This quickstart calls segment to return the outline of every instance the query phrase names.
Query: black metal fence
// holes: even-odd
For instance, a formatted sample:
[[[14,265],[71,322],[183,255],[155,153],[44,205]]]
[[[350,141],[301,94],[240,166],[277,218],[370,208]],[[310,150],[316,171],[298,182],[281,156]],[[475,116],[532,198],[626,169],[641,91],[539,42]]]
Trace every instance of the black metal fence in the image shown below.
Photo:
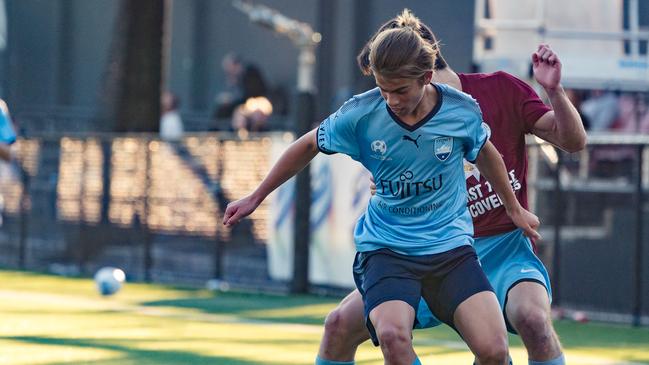
[[[649,323],[649,222],[647,211],[647,191],[649,187],[649,136],[617,135],[590,135],[587,149],[578,154],[565,154],[546,144],[530,143],[531,170],[530,177],[533,208],[540,216],[545,227],[542,232],[544,239],[539,246],[541,255],[550,270],[553,288],[554,304],[567,308],[589,311],[592,318],[645,324]]]
[[[244,139],[229,133],[189,134],[179,143],[162,142],[155,135],[41,135],[19,140],[15,148],[19,162],[0,165],[0,192],[3,198],[3,224],[0,230],[0,267],[40,270],[72,275],[90,275],[99,267],[109,265],[122,266],[131,280],[202,284],[210,279],[217,278],[233,283],[267,289],[287,289],[286,284],[269,279],[267,254],[269,207],[265,202],[250,219],[231,230],[219,223],[227,200],[240,197],[251,191],[267,173],[272,158],[271,152],[274,142],[293,138],[282,133],[253,134]],[[528,178],[531,208],[541,216],[543,240],[538,243],[539,253],[550,271],[553,282],[554,304],[569,309],[588,311],[592,318],[642,324],[649,323],[649,217],[647,213],[647,191],[649,187],[649,136],[590,136],[587,150],[576,154],[565,154],[546,144],[529,143],[530,168]]]
[[[251,285],[267,287],[270,283],[267,275],[265,243],[266,238],[265,207],[247,223],[230,230],[220,224],[221,213],[230,196],[238,197],[251,190],[260,180],[267,169],[269,136],[250,136],[246,141],[224,132],[189,136],[179,143],[162,142],[152,135],[100,135],[66,136],[44,135],[19,140],[15,149],[18,156],[17,163],[0,165],[0,189],[4,203],[4,221],[0,234],[0,265],[4,267],[49,271],[63,274],[90,275],[100,266],[111,265],[123,267],[131,280],[139,280],[182,283],[203,283],[212,277]]]

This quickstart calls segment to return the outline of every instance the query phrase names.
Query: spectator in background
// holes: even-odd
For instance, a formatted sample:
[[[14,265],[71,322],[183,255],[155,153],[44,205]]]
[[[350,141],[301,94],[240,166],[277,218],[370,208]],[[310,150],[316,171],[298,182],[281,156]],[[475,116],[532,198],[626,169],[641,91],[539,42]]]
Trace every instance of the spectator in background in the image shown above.
[[[619,114],[618,96],[610,92],[596,91],[590,99],[584,101],[581,105],[580,111],[587,117],[590,123],[591,130],[596,131],[605,131],[611,129]]]
[[[243,130],[251,132],[259,132],[268,130],[267,122],[273,111],[273,107],[270,101],[265,97],[261,96],[248,98],[245,103],[240,105],[236,108],[232,117],[232,129],[235,131],[239,131]]]
[[[0,99],[0,159],[4,161],[9,162],[13,160],[12,152],[10,147],[16,140],[16,135],[7,105],[4,100]],[[0,195],[0,213],[4,211],[4,200],[2,195]],[[3,219],[1,213],[0,216],[0,225],[2,225]]]
[[[7,161],[12,161],[12,153],[10,147],[16,140],[16,135],[10,115],[8,107],[4,100],[0,99],[0,159]]]
[[[232,117],[238,106],[244,104],[250,98],[254,97],[267,96],[267,90],[266,83],[262,74],[257,66],[250,64],[245,64],[239,56],[233,53],[229,53],[224,58],[222,62],[222,67],[225,74],[225,85],[222,91],[216,96],[216,108],[213,116],[215,119]]]
[[[184,131],[183,123],[180,115],[178,111],[180,104],[179,98],[171,92],[166,91],[162,94],[161,101],[161,109],[162,113],[160,123],[160,137],[166,141],[177,141],[182,138]]]
[[[639,125],[639,129],[640,133],[649,134],[649,105],[646,104],[646,101],[644,105],[643,103],[644,109],[644,115],[640,117]]]

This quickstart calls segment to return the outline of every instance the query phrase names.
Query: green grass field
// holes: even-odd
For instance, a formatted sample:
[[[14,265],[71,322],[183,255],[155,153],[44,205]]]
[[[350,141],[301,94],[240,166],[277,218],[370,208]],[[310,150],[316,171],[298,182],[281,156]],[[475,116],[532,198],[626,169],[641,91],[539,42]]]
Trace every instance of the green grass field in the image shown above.
[[[215,293],[203,290],[185,289],[165,286],[128,283],[115,297],[103,298],[98,295],[91,280],[59,277],[17,271],[0,271],[0,364],[33,364],[52,365],[75,364],[119,365],[136,364],[212,364],[235,365],[262,364],[312,364],[318,348],[324,315],[336,304],[337,299],[308,296],[273,296],[238,293]],[[649,329],[591,323],[583,324],[562,321],[555,324],[564,344],[569,364],[649,364]],[[414,340],[417,351],[424,364],[472,364],[472,356],[455,333],[446,327],[415,332]],[[366,343],[357,354],[357,364],[383,364],[380,350]],[[510,337],[511,351],[515,364],[527,364],[526,354],[518,338]]]

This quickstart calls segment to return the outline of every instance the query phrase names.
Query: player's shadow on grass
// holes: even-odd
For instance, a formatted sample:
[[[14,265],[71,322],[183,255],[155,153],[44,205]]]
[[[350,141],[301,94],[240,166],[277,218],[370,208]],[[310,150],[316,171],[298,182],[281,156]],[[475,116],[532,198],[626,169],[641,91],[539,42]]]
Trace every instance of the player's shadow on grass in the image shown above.
[[[215,293],[213,297],[203,298],[185,298],[166,300],[162,300],[140,303],[145,306],[160,307],[174,307],[198,310],[204,313],[215,314],[235,315],[245,319],[291,323],[314,324],[322,324],[326,315],[339,301],[334,298],[325,299],[312,296],[278,296],[258,294],[234,293]]]
[[[101,360],[97,359],[87,360],[93,364],[98,365],[124,363],[151,364],[190,364],[194,365],[207,364],[240,365],[253,365],[257,363],[228,357],[208,356],[184,351],[164,350],[154,350],[140,349],[114,343],[120,341],[127,342],[131,339],[111,339],[112,343],[108,343],[106,340],[98,339],[64,338],[59,338],[32,336],[2,336],[1,339],[21,342],[31,344],[58,346],[70,346],[88,349],[94,348],[95,349],[112,351],[121,353],[121,355]],[[42,364],[49,365],[67,365],[71,362],[63,360],[64,361],[55,361]],[[151,341],[142,341],[146,343]]]

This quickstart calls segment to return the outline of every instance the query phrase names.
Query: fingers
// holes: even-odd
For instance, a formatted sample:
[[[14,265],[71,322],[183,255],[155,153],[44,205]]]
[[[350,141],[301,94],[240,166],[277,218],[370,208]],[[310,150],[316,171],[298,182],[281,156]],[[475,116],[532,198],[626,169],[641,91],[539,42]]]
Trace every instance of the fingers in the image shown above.
[[[228,227],[230,227],[237,224],[245,215],[243,211],[239,205],[235,205],[229,204],[226,209],[223,220],[223,224]]]
[[[542,239],[541,235],[534,229],[532,227],[528,227],[528,228],[524,230],[524,235],[535,241],[538,241]]]
[[[538,216],[535,215],[530,213],[532,217],[528,227],[524,228],[525,235],[534,240],[540,240],[542,236],[538,233],[538,229],[540,225],[540,221],[538,217]]]
[[[371,195],[375,195],[376,193],[376,186],[375,182],[374,177],[373,175],[370,175],[370,191]]]
[[[538,54],[536,52],[532,54],[532,61],[534,65],[534,66],[538,66],[538,65],[540,61]]]
[[[535,65],[539,62],[546,63],[550,65],[554,65],[560,62],[558,57],[550,47],[548,44],[540,44],[537,49],[537,51],[533,54],[532,59]]]
[[[237,210],[234,214],[229,217],[224,223],[227,227],[230,227],[239,223],[239,221],[243,218],[244,214],[241,213],[241,210]]]
[[[222,223],[227,226],[232,217],[236,212],[237,209],[229,204],[228,205],[225,211]]]

